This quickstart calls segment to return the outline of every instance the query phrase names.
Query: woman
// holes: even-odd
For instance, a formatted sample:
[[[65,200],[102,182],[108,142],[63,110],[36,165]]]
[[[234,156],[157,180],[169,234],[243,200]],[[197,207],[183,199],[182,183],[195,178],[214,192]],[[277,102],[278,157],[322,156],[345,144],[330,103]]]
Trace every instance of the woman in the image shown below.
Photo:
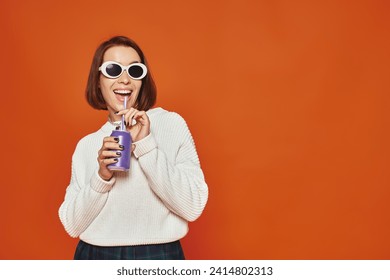
[[[65,198],[59,210],[60,219],[69,235],[80,238],[75,254],[74,259],[185,259],[179,240],[188,232],[188,223],[197,219],[204,209],[208,196],[208,189],[206,185],[192,137],[184,120],[178,114],[159,108],[152,108],[156,99],[156,88],[143,52],[135,42],[123,36],[117,36],[101,44],[97,49],[93,58],[86,90],[87,101],[93,108],[108,111],[108,121],[96,132],[88,135],[79,141],[72,158],[72,173],[70,183],[66,190]],[[121,123],[123,115],[125,128],[130,132],[133,143],[131,149],[126,151],[118,142],[118,138],[109,136]],[[111,171],[107,166],[118,161],[122,153],[132,153],[129,172]],[[124,109],[124,98],[127,98],[127,105]]]

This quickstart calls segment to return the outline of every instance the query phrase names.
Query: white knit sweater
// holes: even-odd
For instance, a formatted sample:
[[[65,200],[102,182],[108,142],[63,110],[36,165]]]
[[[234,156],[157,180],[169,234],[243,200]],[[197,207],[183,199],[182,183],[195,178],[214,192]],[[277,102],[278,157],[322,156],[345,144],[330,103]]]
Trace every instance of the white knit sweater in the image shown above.
[[[177,240],[185,236],[188,230],[188,221],[193,221],[199,217],[205,206],[208,196],[208,188],[205,182],[192,136],[183,118],[176,113],[167,111],[160,108],[155,108],[147,111],[151,124],[151,133],[141,141],[135,142],[135,149],[131,158],[131,164],[129,172],[115,172],[114,176],[109,182],[100,178],[97,172],[98,168],[97,156],[104,137],[109,136],[115,126],[107,121],[97,132],[88,135],[79,141],[72,158],[72,172],[70,184],[66,190],[65,199],[59,210],[59,217],[69,235],[73,237],[78,237],[87,243],[103,246],[117,246],[151,244],[165,243]]]

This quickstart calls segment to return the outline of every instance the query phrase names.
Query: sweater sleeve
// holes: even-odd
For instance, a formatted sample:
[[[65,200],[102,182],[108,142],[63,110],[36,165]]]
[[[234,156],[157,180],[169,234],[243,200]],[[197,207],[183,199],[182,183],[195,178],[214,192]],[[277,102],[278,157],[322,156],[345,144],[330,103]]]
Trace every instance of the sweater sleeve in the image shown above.
[[[103,208],[107,200],[109,192],[115,183],[115,179],[114,177],[109,181],[102,180],[96,170],[90,178],[85,178],[85,168],[78,166],[83,163],[77,155],[77,148],[72,159],[72,174],[70,183],[66,190],[65,198],[59,210],[59,217],[65,229],[71,237],[78,237],[81,233],[85,231],[88,227],[98,215]]]
[[[169,137],[175,137],[177,141],[171,141],[177,143],[181,143],[176,148],[176,158],[174,162],[168,160],[166,153],[158,146],[152,133],[140,141],[134,143],[136,147],[133,154],[138,158],[140,165],[148,179],[151,188],[154,192],[163,202],[167,208],[177,215],[188,221],[194,221],[200,216],[204,209],[208,198],[208,189],[200,164],[192,136],[184,120],[177,113],[170,113],[172,117],[165,125],[169,125],[174,133]],[[158,129],[165,129],[163,126]]]

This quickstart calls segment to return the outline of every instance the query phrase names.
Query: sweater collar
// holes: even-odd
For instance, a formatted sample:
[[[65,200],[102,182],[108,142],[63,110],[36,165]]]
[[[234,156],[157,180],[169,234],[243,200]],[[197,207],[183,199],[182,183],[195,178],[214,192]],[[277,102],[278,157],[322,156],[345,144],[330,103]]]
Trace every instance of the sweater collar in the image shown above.
[[[105,133],[111,133],[114,129],[115,131],[117,126],[113,124],[108,121],[101,127],[101,130]],[[155,108],[151,109],[146,112],[149,117],[151,117],[157,113],[162,111],[164,110],[160,107]]]

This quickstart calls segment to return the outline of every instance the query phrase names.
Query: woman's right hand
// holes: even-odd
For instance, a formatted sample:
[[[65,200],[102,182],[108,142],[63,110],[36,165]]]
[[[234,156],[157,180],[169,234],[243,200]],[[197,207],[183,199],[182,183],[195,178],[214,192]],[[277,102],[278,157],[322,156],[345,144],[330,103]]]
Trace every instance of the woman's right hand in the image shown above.
[[[103,143],[101,148],[98,152],[98,157],[97,159],[99,164],[99,168],[98,173],[101,178],[107,181],[111,179],[113,175],[113,171],[107,168],[108,165],[117,162],[119,157],[121,156],[121,151],[123,151],[123,146],[118,143],[119,139],[115,137],[110,136],[103,139]]]

